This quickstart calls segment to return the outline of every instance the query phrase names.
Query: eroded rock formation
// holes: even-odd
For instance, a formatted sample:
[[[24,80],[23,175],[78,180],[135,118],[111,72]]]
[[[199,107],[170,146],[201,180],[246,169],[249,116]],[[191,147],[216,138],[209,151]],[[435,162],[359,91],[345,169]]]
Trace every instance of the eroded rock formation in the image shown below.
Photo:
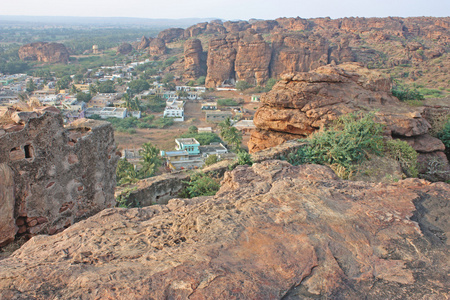
[[[211,39],[209,45],[207,64],[208,72],[205,85],[207,87],[215,87],[226,83],[230,84],[235,82],[235,63],[237,51],[237,44],[239,40],[239,35],[228,35]]]
[[[123,55],[125,55],[131,53],[133,50],[133,48],[131,44],[127,43],[123,43],[118,47],[117,52]]]
[[[339,180],[329,167],[314,165],[292,166],[282,161],[267,161],[250,167],[240,166],[225,175],[220,191],[216,196],[191,199],[173,199],[166,205],[156,205],[144,208],[125,209],[121,208],[107,209],[85,221],[77,223],[58,235],[35,237],[10,257],[0,261],[0,291],[5,298],[49,298],[70,299],[84,297],[92,298],[161,299],[165,298],[222,299],[311,299],[319,298],[350,299],[432,298],[445,300],[449,295],[449,283],[447,279],[450,258],[448,241],[450,206],[450,185],[442,183],[431,184],[423,180],[411,179],[392,184],[375,184]]]
[[[33,234],[42,233],[53,234],[66,228],[75,222],[90,216],[105,208],[114,206],[115,169],[118,158],[116,153],[112,126],[106,122],[81,119],[64,128],[62,117],[48,108],[34,112],[13,112],[10,119],[0,129],[0,244],[4,244],[12,240],[16,234]]]
[[[264,40],[261,35],[257,34],[245,33],[239,40],[237,47],[237,51],[235,64],[236,80],[239,81],[243,80],[253,85],[263,85],[269,78],[269,66],[271,59],[271,48]]]
[[[154,38],[156,39],[151,40],[148,49],[148,51],[150,55],[161,55],[165,54],[167,50],[165,41],[164,40],[159,38]]]
[[[262,105],[255,114],[254,122],[258,129],[272,131],[272,135],[278,132],[307,136],[342,115],[359,111],[374,111],[378,121],[386,125],[392,135],[408,137],[419,136],[426,134],[431,126],[418,112],[403,104],[390,94],[391,86],[390,79],[375,71],[371,71],[354,63],[348,63],[337,66],[328,65],[314,70],[316,71],[282,75],[282,80],[277,83],[271,91],[261,97]],[[262,147],[255,138],[250,140],[249,147],[251,152],[259,151]]]
[[[158,34],[158,38],[164,40],[165,43],[169,43],[183,37],[184,33],[185,30],[182,28],[170,28],[162,31]]]
[[[450,41],[449,18],[431,18],[427,17],[411,18],[345,18],[341,19],[319,18],[312,19],[292,18],[281,18],[274,20],[258,20],[225,22],[215,21],[200,23],[187,28],[181,37],[181,31],[173,35],[180,39],[187,39],[202,36],[203,41],[210,42],[208,63],[214,67],[208,70],[209,79],[206,84],[210,87],[245,80],[255,84],[264,84],[256,78],[278,78],[282,74],[290,72],[306,72],[330,63],[336,64],[357,61],[372,68],[387,68],[400,65],[419,65],[448,54],[448,45]],[[420,78],[415,72],[420,70],[408,70],[412,79]],[[441,73],[449,66],[439,65],[442,69],[437,73]],[[256,70],[250,70],[247,66],[255,66]],[[267,64],[268,51],[270,53],[269,64]],[[229,41],[237,37],[238,41]],[[161,35],[168,35],[165,30]],[[256,34],[263,34],[263,39]],[[415,40],[420,37],[420,44]],[[218,67],[225,63],[224,68]],[[387,44],[383,48],[380,44]],[[240,73],[245,70],[246,75]]]
[[[55,63],[67,63],[69,60],[69,52],[63,44],[59,43],[53,43],[37,42],[22,46],[19,50],[18,53],[21,60],[30,61],[37,61]]]
[[[136,47],[137,50],[143,50],[149,47],[151,39],[152,38],[146,38],[144,35],[141,39],[141,40],[137,46]]]
[[[184,49],[185,71],[183,75],[186,80],[195,80],[201,76],[206,76],[206,56],[204,52],[203,53],[203,49],[200,39],[193,39],[187,40],[184,44]]]

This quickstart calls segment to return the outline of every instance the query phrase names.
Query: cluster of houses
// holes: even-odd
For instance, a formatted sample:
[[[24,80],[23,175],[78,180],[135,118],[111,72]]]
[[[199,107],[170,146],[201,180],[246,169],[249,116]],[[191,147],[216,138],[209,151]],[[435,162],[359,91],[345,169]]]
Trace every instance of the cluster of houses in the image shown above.
[[[203,167],[205,163],[206,158],[211,155],[216,155],[220,160],[234,154],[228,152],[227,148],[222,143],[212,143],[209,145],[203,146],[194,138],[179,138],[174,140],[176,144],[175,151],[161,151],[160,154],[165,160],[165,165],[168,169],[173,170],[194,169]]]

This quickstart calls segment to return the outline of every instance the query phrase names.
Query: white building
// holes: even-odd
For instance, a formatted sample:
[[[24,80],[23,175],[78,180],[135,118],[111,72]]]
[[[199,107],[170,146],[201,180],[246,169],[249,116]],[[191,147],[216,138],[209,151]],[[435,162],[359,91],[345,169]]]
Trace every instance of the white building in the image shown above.
[[[167,101],[166,103],[166,107],[164,111],[164,117],[167,117],[174,118],[174,121],[184,121],[184,107],[185,101],[180,101],[174,100],[172,101]]]
[[[104,119],[109,118],[118,118],[122,119],[126,118],[127,114],[127,109],[125,108],[105,107],[103,108],[90,108],[86,109],[85,114],[86,117],[90,117],[93,115],[98,115],[102,118]]]

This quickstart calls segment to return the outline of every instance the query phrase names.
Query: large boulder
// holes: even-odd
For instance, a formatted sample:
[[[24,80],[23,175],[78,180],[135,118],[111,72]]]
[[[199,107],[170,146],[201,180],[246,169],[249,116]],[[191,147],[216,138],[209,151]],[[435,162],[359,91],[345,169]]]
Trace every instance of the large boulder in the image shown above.
[[[133,48],[131,44],[127,43],[123,43],[118,47],[117,52],[118,53],[124,55],[131,53],[133,50]]]
[[[163,39],[159,38],[154,38],[156,39],[151,40],[148,49],[148,51],[150,55],[161,55],[165,54],[167,50],[165,41]]]
[[[67,49],[64,45],[60,43],[55,43],[37,42],[25,45],[24,45],[19,49],[18,53],[21,60],[30,61],[35,61],[55,63],[67,63],[69,60],[69,53]]]
[[[390,93],[391,87],[390,79],[375,71],[369,70],[355,63],[349,63],[336,66],[327,65],[310,72],[287,74],[283,75],[280,80],[269,93],[264,94],[261,98],[262,105],[257,111],[254,118],[254,123],[257,128],[283,134],[287,133],[291,134],[307,136],[341,116],[350,113],[359,111],[368,112],[373,112],[378,122],[385,124],[389,133],[397,137],[417,137],[426,134],[430,127],[429,123],[423,118],[419,112],[402,103]],[[441,150],[441,145],[435,143],[428,146],[436,145],[431,151]],[[258,137],[250,139],[252,144],[257,144]],[[252,148],[261,150],[258,146]]]
[[[7,299],[44,298],[72,299],[79,298],[144,299],[212,299],[363,299],[422,298],[443,299],[449,298],[449,283],[447,279],[450,257],[449,245],[450,185],[442,183],[431,184],[423,180],[407,180],[392,184],[377,184],[339,180],[329,167],[314,165],[292,166],[282,161],[268,161],[250,166],[240,166],[225,175],[221,188],[216,196],[189,199],[172,199],[169,204],[130,209],[120,208],[108,209],[84,221],[77,223],[58,235],[35,237],[10,257],[0,261],[0,294]]]

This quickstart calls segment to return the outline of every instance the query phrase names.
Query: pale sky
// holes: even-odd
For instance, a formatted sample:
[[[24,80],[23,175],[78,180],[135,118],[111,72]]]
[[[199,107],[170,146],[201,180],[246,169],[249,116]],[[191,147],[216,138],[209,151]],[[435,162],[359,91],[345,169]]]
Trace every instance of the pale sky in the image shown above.
[[[77,16],[100,17],[129,17],[152,18],[203,18],[242,19],[246,20],[251,18],[266,19],[274,19],[278,17],[295,17],[299,16],[304,18],[317,17],[327,17],[335,18],[355,16],[365,17],[408,16],[430,16],[441,17],[450,16],[450,0],[311,0],[163,0],[31,0],[0,0],[0,15],[47,16]]]

